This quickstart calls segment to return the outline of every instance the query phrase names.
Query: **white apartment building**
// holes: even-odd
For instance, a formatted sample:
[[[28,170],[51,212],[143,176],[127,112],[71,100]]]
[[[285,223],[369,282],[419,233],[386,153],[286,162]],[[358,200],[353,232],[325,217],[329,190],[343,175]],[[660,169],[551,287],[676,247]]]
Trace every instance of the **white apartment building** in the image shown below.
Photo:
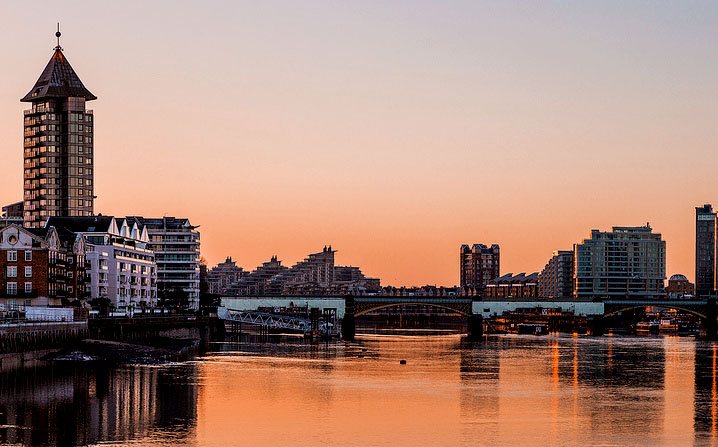
[[[147,231],[149,238],[148,247],[155,253],[157,266],[157,280],[158,294],[180,292],[186,294],[189,307],[195,310],[199,308],[200,281],[200,234],[197,230],[198,226],[193,226],[188,218],[163,217],[159,218],[150,218],[138,216],[127,217],[127,221],[135,223]]]
[[[157,306],[157,266],[154,253],[149,247],[149,236],[146,228],[134,221],[110,216],[92,216],[90,217],[53,217],[48,220],[48,226],[63,227],[73,232],[82,234],[86,243],[87,274],[90,278],[89,292],[90,298],[108,298],[115,307],[121,310],[132,308],[153,307]]]

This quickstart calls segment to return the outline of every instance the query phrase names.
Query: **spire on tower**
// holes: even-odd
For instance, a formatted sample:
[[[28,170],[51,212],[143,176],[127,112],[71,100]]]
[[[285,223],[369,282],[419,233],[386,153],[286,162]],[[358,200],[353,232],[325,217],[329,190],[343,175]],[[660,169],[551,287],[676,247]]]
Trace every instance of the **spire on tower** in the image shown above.
[[[57,26],[57,31],[55,34],[55,35],[57,39],[57,45],[54,50],[58,50],[62,51],[62,47],[60,45],[60,39],[61,35],[60,28],[60,24],[58,21]]]

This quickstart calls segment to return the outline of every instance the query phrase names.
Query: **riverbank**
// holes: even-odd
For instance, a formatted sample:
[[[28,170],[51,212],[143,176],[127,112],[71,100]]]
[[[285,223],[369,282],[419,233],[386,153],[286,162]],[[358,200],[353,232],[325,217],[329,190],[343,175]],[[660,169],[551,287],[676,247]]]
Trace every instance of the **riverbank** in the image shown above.
[[[79,341],[57,351],[45,355],[41,360],[56,362],[98,362],[112,364],[154,364],[185,359],[192,354],[198,352],[200,345],[198,340],[188,339],[155,338],[146,340],[143,344],[139,344],[105,340],[87,339]]]

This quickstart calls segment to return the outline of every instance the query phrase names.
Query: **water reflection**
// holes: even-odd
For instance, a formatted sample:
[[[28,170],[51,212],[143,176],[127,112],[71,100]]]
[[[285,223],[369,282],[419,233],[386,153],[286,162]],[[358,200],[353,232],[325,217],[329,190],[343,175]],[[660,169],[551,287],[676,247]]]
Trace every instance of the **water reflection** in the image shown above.
[[[313,446],[321,443],[346,446],[385,445],[525,445],[530,439],[551,445],[693,445],[718,444],[718,350],[717,345],[684,338],[572,337],[493,337],[483,343],[469,343],[456,336],[439,337],[364,337],[353,343],[312,344],[296,338],[242,340],[216,344],[212,352],[193,361],[176,365],[94,369],[50,366],[0,372],[0,444],[43,445],[124,444],[190,446],[274,445]]]
[[[718,352],[715,344],[699,344],[695,350],[695,368],[694,372],[695,382],[694,413],[694,427],[697,440],[705,441],[709,439],[715,441],[717,440],[718,400],[717,366],[718,360]]]
[[[194,424],[196,417],[196,386],[187,379],[195,376],[195,366],[190,364],[164,368],[137,367],[113,368],[70,367],[61,365],[48,365],[0,372],[0,443],[30,445],[86,445],[104,441],[118,441],[150,437],[156,431],[167,430],[180,439],[184,438]]]

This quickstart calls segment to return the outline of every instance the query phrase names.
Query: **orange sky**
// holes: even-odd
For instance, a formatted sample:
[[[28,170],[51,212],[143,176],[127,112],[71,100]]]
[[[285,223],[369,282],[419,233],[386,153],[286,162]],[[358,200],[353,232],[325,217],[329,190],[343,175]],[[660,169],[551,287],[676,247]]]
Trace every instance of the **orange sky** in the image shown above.
[[[718,6],[714,3],[668,4],[607,2],[544,7],[508,3],[397,1],[387,3],[257,2],[126,2],[115,4],[38,2],[1,7],[0,30],[3,82],[0,88],[0,150],[3,156],[0,196],[2,203],[21,199],[23,95],[29,90],[52,53],[55,21],[62,21],[65,55],[95,95],[96,213],[187,216],[201,226],[203,255],[212,265],[229,255],[250,270],[275,253],[289,265],[328,243],[339,250],[337,263],[358,265],[385,284],[457,284],[460,243],[500,243],[503,272],[540,271],[553,250],[569,248],[596,228],[649,223],[667,239],[668,275],[678,272],[694,277],[694,207],[710,201],[718,205],[718,69],[713,44],[718,36]]]

